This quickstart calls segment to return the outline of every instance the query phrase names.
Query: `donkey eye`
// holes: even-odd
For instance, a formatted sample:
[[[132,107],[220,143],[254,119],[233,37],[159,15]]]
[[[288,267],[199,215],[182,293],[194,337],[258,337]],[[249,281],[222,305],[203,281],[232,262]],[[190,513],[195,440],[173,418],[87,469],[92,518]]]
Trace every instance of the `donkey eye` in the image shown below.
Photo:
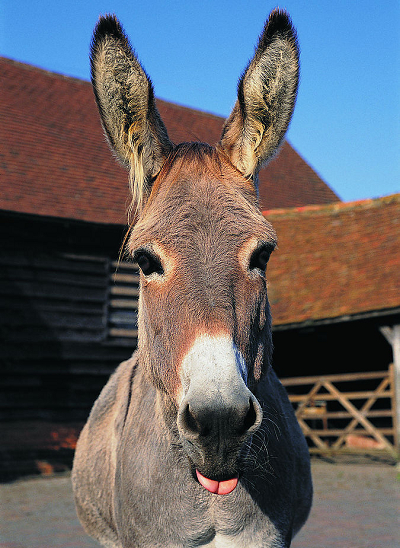
[[[164,271],[159,258],[146,250],[138,250],[133,257],[136,262],[144,275],[148,276],[154,273],[161,275],[165,272]]]
[[[251,270],[258,269],[265,272],[270,256],[272,252],[272,247],[263,246],[255,250],[252,254],[250,259],[249,268]]]

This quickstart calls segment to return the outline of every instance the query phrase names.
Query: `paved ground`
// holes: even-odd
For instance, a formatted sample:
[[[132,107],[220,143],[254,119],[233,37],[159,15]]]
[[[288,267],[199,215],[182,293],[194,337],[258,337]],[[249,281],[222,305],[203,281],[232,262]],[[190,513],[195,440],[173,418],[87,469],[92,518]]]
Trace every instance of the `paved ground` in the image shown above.
[[[396,468],[383,464],[332,464],[314,460],[313,469],[315,492],[314,506],[309,521],[293,542],[291,548],[400,548],[400,483],[396,477]],[[0,485],[0,548],[95,548],[100,546],[85,535],[76,517],[72,498],[70,481],[68,476],[33,479]]]

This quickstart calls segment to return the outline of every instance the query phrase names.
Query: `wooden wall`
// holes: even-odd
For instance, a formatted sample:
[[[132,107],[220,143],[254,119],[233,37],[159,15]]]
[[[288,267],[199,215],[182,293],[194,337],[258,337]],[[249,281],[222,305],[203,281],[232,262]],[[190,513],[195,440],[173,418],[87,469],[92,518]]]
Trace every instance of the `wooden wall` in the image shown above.
[[[2,440],[0,447],[0,479],[11,479],[18,474],[62,469],[70,465],[76,439],[94,401],[110,374],[120,362],[130,356],[134,348],[135,339],[121,341],[109,336],[108,309],[116,260],[123,235],[123,228],[95,226],[88,224],[3,214],[1,218],[0,256],[0,433]]]

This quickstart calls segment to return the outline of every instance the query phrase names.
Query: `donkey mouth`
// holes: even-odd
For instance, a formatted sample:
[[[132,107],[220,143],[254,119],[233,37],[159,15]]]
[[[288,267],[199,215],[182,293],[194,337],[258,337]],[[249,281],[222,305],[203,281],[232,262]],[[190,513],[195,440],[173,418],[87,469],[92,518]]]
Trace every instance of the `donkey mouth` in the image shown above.
[[[225,495],[231,493],[236,487],[238,483],[238,478],[237,476],[227,480],[219,481],[210,479],[204,476],[196,469],[196,475],[199,482],[205,489],[214,494]]]

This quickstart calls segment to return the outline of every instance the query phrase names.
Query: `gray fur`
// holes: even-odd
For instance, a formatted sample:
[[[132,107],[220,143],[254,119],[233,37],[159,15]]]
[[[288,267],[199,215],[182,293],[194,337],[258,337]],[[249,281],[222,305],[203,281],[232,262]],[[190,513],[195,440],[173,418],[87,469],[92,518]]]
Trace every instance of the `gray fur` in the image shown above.
[[[226,546],[285,548],[290,546],[291,537],[298,531],[308,516],[312,492],[310,478],[308,450],[284,390],[271,368],[259,388],[257,396],[264,413],[263,424],[249,445],[247,457],[248,470],[233,493],[225,496],[211,495],[192,479],[185,454],[180,446],[172,443],[167,428],[157,415],[159,398],[154,387],[139,370],[135,375],[136,356],[120,365],[99,397],[80,438],[74,465],[73,479],[78,514],[87,532],[107,547],[140,548],[215,546],[215,535],[223,533],[233,538]],[[125,415],[130,401],[129,414]]]
[[[144,198],[144,206],[128,240],[128,251],[141,265],[138,350],[132,358],[119,366],[99,396],[77,443],[72,478],[78,515],[87,532],[108,548],[210,547],[287,548],[307,517],[311,506],[312,490],[308,449],[286,393],[271,367],[272,340],[265,263],[276,244],[275,232],[258,209],[254,181],[258,168],[279,144],[289,120],[294,101],[293,64],[294,32],[285,13],[273,11],[257,50],[239,86],[239,100],[225,128],[221,142],[216,148],[197,143],[182,144],[172,148],[160,123],[154,111],[154,101],[141,102],[150,84],[114,17],[99,21],[94,40],[95,88],[104,125],[115,150],[124,156],[132,125],[132,113],[141,104],[138,140],[147,148],[146,174],[159,172]],[[218,485],[238,477],[237,488],[225,495],[213,494],[199,483],[197,473]],[[113,62],[102,62],[100,51],[110,48],[121,53],[123,70],[116,70],[115,51],[107,54]],[[257,131],[261,120],[268,120],[258,141]],[[137,169],[144,156],[131,164],[131,169]],[[251,165],[251,177],[245,173]]]

